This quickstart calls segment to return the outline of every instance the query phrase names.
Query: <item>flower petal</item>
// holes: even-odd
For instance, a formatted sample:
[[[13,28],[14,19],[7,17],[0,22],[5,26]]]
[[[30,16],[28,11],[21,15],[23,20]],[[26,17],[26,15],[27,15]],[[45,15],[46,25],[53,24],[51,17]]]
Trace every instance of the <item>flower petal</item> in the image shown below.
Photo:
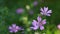
[[[48,11],[48,7],[44,7],[44,11],[47,12]]]
[[[39,25],[38,27],[38,22],[35,20],[34,19],[32,23],[33,27],[30,28],[34,30],[38,29]]]
[[[18,26],[16,26],[16,29],[19,30],[21,28]]]
[[[14,31],[15,33],[19,31],[17,30]]]
[[[50,14],[46,14],[48,16],[52,16]]]
[[[11,25],[10,27],[9,25],[9,29],[12,29]]]
[[[43,12],[44,12],[43,8],[41,8],[40,11]]]
[[[11,29],[9,32],[13,33],[13,31]]]
[[[37,19],[39,23],[42,19],[41,18],[41,17],[38,16]]]
[[[41,22],[43,25],[46,24],[46,19],[43,19],[45,20],[41,20],[43,21]]]
[[[36,27],[30,27],[31,29],[36,30],[38,29],[38,26],[34,26]]]
[[[52,10],[50,10],[46,13],[52,13]]]
[[[45,14],[43,12],[39,12],[43,15]]]
[[[40,30],[44,30],[44,26],[40,26]]]
[[[38,22],[35,20],[33,20],[32,25],[34,26],[38,25]]]
[[[12,27],[16,27],[16,24],[12,24]]]

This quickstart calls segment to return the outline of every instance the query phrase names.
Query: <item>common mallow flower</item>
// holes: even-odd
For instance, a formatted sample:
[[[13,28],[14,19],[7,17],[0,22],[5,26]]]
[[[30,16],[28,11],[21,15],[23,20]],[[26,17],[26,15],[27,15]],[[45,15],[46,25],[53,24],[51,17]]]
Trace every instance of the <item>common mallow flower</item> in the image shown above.
[[[38,4],[37,0],[36,2],[35,0],[33,3],[34,6],[37,6]]]
[[[57,28],[60,29],[60,24],[59,25],[58,23]]]
[[[40,9],[42,15],[48,16],[52,16],[49,14],[52,13],[52,10],[48,10],[48,7],[45,7]]]
[[[11,33],[15,33],[19,31],[20,30],[21,30],[23,29],[15,24],[12,24],[12,26],[9,26],[9,29]]]
[[[29,13],[31,15],[35,14],[34,13],[33,10],[30,10]]]
[[[24,11],[24,9],[22,8],[18,8],[16,11],[17,14],[22,14]]]
[[[33,27],[31,27],[31,29],[36,30],[39,28],[41,29],[39,30],[44,30],[44,26],[42,25],[46,24],[46,19],[42,20],[42,18],[38,16],[37,19],[37,21],[35,20],[34,19],[32,23]]]

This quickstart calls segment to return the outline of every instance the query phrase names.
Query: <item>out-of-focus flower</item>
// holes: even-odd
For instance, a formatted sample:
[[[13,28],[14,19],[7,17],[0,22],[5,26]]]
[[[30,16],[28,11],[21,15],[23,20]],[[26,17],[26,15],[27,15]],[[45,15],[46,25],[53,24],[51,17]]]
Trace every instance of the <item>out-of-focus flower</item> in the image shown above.
[[[35,32],[34,34],[41,34],[39,32]]]
[[[45,7],[40,9],[42,15],[48,16],[52,16],[49,14],[52,13],[52,10],[48,10],[48,7]]]
[[[34,6],[37,6],[38,4],[37,0],[36,2],[35,0],[33,3]]]
[[[44,30],[44,26],[42,25],[46,24],[46,19],[42,20],[42,18],[38,16],[37,19],[37,21],[35,20],[34,19],[32,23],[33,27],[31,27],[31,29],[36,30],[39,28],[41,29],[39,30]]]
[[[33,10],[30,10],[29,13],[31,15],[33,15],[34,11],[33,13]]]
[[[18,8],[16,11],[17,14],[22,14],[24,11],[24,9],[22,8]]]
[[[31,31],[30,28],[27,28],[27,31]]]
[[[56,28],[60,29],[60,24],[56,26],[58,27]]]
[[[23,30],[21,27],[17,26],[15,25],[17,24],[12,24],[12,26],[9,26],[9,29],[12,34],[14,32],[15,33],[19,31],[19,30]]]
[[[29,10],[30,10],[30,6],[28,5],[26,5],[26,9]]]
[[[23,22],[27,23],[28,19],[28,18],[29,17],[25,16],[23,17],[22,18]]]

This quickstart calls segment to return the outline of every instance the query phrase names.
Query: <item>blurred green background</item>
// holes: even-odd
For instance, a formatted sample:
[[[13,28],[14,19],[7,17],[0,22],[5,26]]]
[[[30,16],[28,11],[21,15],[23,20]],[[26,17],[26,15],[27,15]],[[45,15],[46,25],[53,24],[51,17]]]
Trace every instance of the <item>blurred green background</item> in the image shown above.
[[[60,24],[60,0],[0,0],[0,34],[12,34],[14,33],[10,33],[8,28],[9,26],[10,25],[14,23],[15,23],[20,26],[21,26],[25,29],[24,32],[23,30],[24,34],[60,34],[60,30],[58,30],[56,26],[59,24]],[[47,24],[45,26],[45,30],[41,31],[42,30],[33,31],[28,28],[31,26],[32,20],[37,18],[38,14],[40,14],[40,8],[45,6],[52,10],[52,13],[50,17],[46,17],[47,21]],[[24,13],[22,14],[17,14],[16,11],[18,8],[24,8]],[[36,1],[38,2],[38,5],[36,6],[33,5],[33,2]],[[29,5],[30,7],[30,9],[28,10],[26,9],[26,5]],[[30,15],[29,12],[31,10],[33,10],[33,15]],[[23,31],[21,31],[20,31],[15,34],[23,34],[21,33]]]

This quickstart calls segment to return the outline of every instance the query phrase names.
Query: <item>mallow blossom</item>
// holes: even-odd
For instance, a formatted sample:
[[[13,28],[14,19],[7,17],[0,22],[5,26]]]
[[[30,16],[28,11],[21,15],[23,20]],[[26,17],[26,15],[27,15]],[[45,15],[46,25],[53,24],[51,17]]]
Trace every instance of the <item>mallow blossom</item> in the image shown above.
[[[46,24],[46,19],[42,20],[43,19],[39,16],[38,15],[37,20],[33,20],[32,25],[34,26],[30,28],[34,30],[38,30],[36,29],[40,28],[40,30],[44,30],[44,24]]]
[[[59,25],[58,23],[57,28],[60,29],[60,24]]]
[[[22,8],[18,8],[16,11],[17,14],[22,14],[24,11],[24,9]]]
[[[48,16],[52,16],[50,15],[52,12],[52,10],[48,10],[48,7],[45,7],[40,9],[41,12],[39,12],[43,15]]]
[[[23,30],[23,29],[15,24],[12,24],[12,26],[9,26],[9,32],[14,33],[18,32],[19,30]]]
[[[34,6],[37,6],[38,4],[37,0],[36,2],[35,0],[33,3]]]
[[[33,10],[30,10],[29,13],[31,15],[35,14],[34,13]]]

